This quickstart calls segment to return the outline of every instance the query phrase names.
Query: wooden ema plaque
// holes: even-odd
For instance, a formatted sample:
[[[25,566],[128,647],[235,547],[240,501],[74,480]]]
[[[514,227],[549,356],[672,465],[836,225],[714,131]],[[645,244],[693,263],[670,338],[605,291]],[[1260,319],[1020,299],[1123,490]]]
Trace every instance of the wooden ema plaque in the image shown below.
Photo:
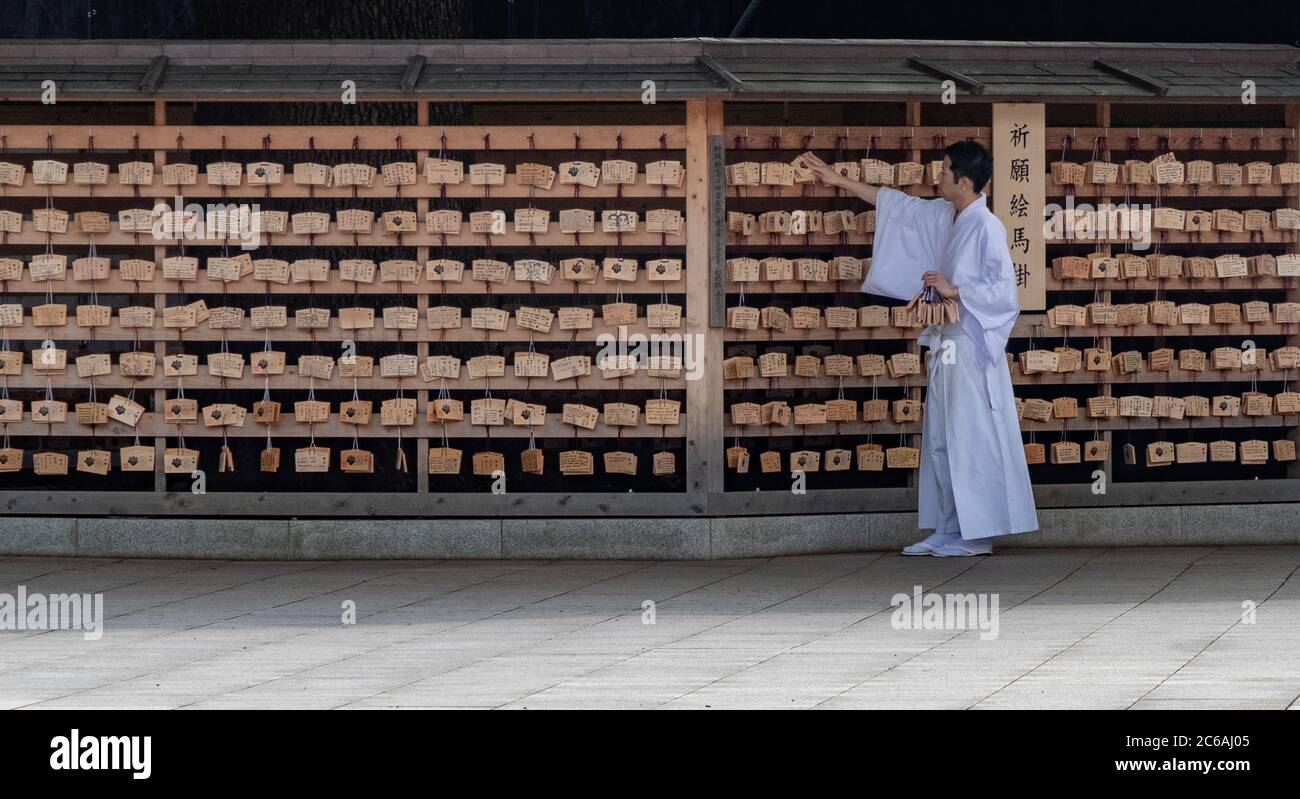
[[[370,451],[359,449],[345,449],[340,451],[340,471],[347,473],[374,473],[374,460],[373,455]]]
[[[583,475],[592,475],[594,471],[594,458],[592,453],[580,450],[567,450],[561,452],[559,456],[559,465],[561,474],[568,476]]]
[[[428,459],[428,470],[430,474],[460,474],[462,450],[446,447],[429,448]]]
[[[295,449],[294,455],[295,471],[301,473],[323,473],[328,471],[330,459],[330,447],[309,446]]]
[[[621,474],[635,476],[637,472],[637,457],[634,453],[622,451],[603,452],[603,463],[606,474]]]
[[[280,449],[277,447],[266,447],[260,452],[259,459],[259,471],[264,472],[277,472],[280,464]]]
[[[122,471],[150,472],[154,470],[156,447],[143,445],[123,446],[119,451],[119,463]]]
[[[76,457],[76,471],[100,475],[105,475],[109,472],[111,465],[111,454],[104,450],[79,450]]]
[[[676,473],[676,458],[675,453],[666,451],[661,451],[653,454],[652,459],[652,475],[657,476],[668,476]]]
[[[64,453],[50,452],[38,452],[33,455],[33,467],[36,475],[66,475],[68,471],[68,455]]]
[[[502,453],[489,451],[475,452],[472,458],[472,471],[475,476],[493,476],[496,472],[505,472],[505,460]]]
[[[164,452],[164,472],[170,474],[190,474],[198,469],[199,454],[197,450],[185,448],[167,448]]]
[[[540,475],[544,473],[544,458],[542,450],[535,447],[530,447],[521,452],[521,471],[526,474],[531,474]]]
[[[727,467],[735,470],[739,473],[744,473],[748,472],[750,456],[747,448],[738,446],[728,447],[725,454]]]

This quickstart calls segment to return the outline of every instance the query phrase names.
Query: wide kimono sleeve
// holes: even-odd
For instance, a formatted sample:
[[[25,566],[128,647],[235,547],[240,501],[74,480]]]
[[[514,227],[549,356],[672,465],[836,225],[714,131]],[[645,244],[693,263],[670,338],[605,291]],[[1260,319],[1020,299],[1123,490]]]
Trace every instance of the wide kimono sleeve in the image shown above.
[[[861,287],[863,292],[899,299],[911,299],[921,288],[921,276],[926,271],[939,269],[953,221],[953,205],[942,198],[922,199],[888,187],[881,187],[877,197],[875,227],[870,268]]]
[[[982,225],[977,233],[978,245],[975,249],[979,256],[978,279],[959,283],[962,316],[978,323],[983,335],[984,353],[991,361],[1002,356],[1014,324],[1019,314],[1019,299],[1013,264],[1006,241],[1005,230],[995,218],[991,218],[988,224]]]

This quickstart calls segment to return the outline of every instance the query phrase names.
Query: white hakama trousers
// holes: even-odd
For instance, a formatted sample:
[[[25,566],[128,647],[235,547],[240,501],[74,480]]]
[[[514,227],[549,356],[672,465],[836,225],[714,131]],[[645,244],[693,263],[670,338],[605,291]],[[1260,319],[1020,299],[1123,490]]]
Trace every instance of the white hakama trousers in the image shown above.
[[[918,527],[944,533],[960,533],[963,539],[979,539],[1038,530],[1038,522],[1008,367],[1000,360],[992,365],[982,364],[972,341],[954,324],[940,327],[941,342],[930,353],[919,469],[918,500]]]

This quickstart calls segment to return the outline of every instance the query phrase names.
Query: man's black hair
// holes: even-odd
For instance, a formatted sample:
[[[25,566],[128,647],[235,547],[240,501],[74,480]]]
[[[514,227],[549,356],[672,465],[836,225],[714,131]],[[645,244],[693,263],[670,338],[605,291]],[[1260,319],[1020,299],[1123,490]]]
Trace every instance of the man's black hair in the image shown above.
[[[949,145],[944,152],[950,160],[954,182],[963,177],[970,178],[974,192],[980,193],[991,177],[993,165],[991,153],[982,145],[977,142],[964,140]]]

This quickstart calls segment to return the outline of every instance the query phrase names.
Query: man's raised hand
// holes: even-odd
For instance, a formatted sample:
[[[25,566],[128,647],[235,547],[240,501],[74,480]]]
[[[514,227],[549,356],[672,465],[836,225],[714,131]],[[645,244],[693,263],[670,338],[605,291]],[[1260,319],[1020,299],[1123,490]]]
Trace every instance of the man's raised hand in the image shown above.
[[[822,183],[831,186],[842,186],[845,182],[845,178],[837,173],[816,155],[808,151],[800,157],[802,163]]]

